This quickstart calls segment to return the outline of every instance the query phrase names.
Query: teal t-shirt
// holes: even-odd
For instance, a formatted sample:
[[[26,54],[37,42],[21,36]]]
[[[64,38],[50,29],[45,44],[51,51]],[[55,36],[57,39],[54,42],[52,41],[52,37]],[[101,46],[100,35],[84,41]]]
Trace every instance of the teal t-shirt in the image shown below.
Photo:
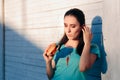
[[[65,47],[65,45],[62,45],[59,51],[57,51],[53,59],[55,62],[56,66],[53,77],[52,76],[52,80],[101,80],[101,75],[95,75],[97,73],[92,73],[95,71],[93,70],[94,71],[90,70],[94,68],[92,68],[84,72],[80,72],[79,67],[80,56],[77,54],[76,48]],[[91,45],[90,53],[96,54],[97,56],[97,58],[96,61],[99,57],[100,59],[100,52],[98,47],[96,46],[98,45],[92,44]],[[97,76],[97,78],[95,77]]]

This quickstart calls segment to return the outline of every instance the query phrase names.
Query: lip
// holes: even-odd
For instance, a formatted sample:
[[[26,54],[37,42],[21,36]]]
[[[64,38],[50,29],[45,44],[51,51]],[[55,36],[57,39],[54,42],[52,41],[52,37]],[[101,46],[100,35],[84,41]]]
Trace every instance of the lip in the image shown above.
[[[72,35],[71,34],[67,34],[67,36],[72,37]]]

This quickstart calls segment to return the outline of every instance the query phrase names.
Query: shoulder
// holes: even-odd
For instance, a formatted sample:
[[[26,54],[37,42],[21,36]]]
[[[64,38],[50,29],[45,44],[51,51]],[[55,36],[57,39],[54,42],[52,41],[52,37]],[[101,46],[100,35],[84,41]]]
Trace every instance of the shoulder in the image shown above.
[[[97,44],[92,43],[91,42],[90,53],[95,54],[100,58],[100,50]]]
[[[91,48],[99,48],[97,44],[93,43],[91,43],[90,47],[91,45]]]

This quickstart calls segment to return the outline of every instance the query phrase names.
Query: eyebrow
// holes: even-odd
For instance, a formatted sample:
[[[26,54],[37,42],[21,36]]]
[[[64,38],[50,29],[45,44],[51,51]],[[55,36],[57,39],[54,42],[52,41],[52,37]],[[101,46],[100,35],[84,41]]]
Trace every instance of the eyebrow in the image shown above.
[[[75,24],[69,24],[72,26],[73,25],[77,25]]]
[[[77,25],[75,24],[69,24],[72,25]],[[66,23],[63,24],[66,25]]]

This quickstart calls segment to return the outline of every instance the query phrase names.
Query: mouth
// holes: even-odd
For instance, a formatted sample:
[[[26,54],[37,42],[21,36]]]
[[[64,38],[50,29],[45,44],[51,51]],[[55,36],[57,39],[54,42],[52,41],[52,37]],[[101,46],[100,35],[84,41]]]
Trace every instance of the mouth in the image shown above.
[[[71,34],[67,34],[68,37],[72,37],[72,35]]]

